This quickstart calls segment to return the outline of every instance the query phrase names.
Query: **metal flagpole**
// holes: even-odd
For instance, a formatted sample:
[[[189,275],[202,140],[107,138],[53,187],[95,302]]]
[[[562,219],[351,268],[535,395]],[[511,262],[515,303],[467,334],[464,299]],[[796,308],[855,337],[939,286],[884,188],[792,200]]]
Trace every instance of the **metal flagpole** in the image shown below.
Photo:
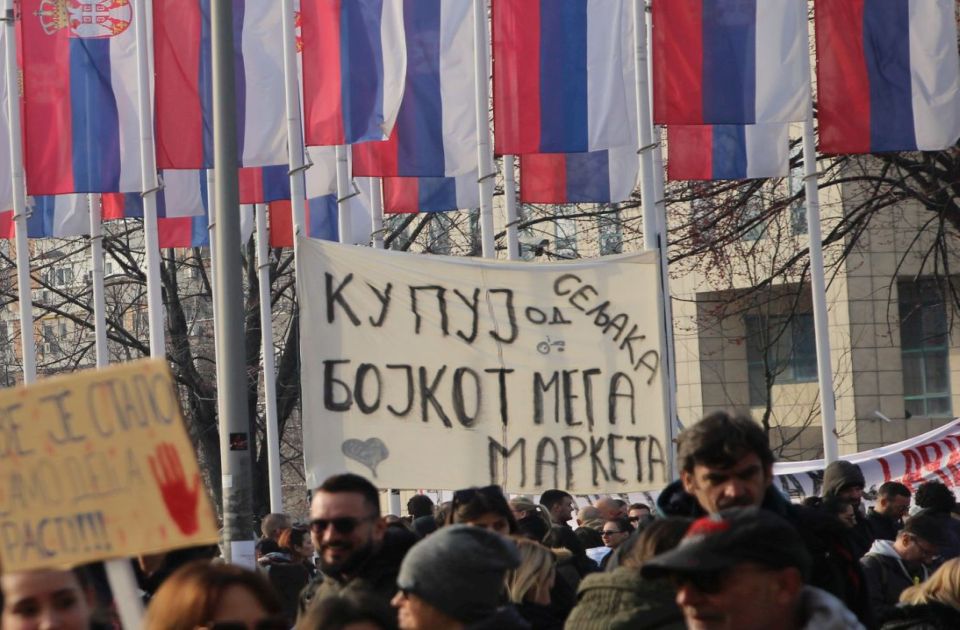
[[[30,257],[27,231],[26,200],[22,152],[22,130],[20,120],[20,94],[19,73],[16,60],[16,28],[13,0],[5,0],[5,10],[4,47],[8,117],[10,128],[10,151],[15,228],[19,313],[21,332],[23,378],[25,385],[36,381],[36,348],[34,334],[30,269]]]
[[[383,207],[382,178],[370,178],[371,219],[372,244],[375,249],[384,249],[385,245],[383,230]]]
[[[211,2],[213,99],[214,105],[215,224],[216,256],[213,261],[217,281],[213,291],[216,304],[215,334],[218,338],[216,353],[223,503],[223,528],[224,554],[228,561],[253,563],[253,525],[251,495],[250,423],[246,404],[247,388],[241,269],[236,258],[241,246],[238,177],[238,159],[233,28],[233,7],[230,1]]]
[[[811,287],[817,357],[824,456],[824,463],[828,464],[837,460],[839,453],[836,429],[835,404],[832,375],[832,367],[829,340],[829,321],[827,312],[825,275],[822,249],[817,162],[813,118],[812,100],[808,100],[806,117],[803,130],[803,157],[805,172],[806,217],[808,228]]]
[[[152,10],[152,3],[147,0],[134,13],[134,18],[137,52],[137,67],[140,148],[143,207],[143,223],[145,239],[145,257],[147,268],[147,300],[150,346],[150,355],[156,358],[165,356],[164,307],[162,300],[160,273],[160,257],[157,224],[156,194],[159,189],[157,175],[153,129],[153,118],[150,51],[148,43],[147,14]]]
[[[267,206],[263,204],[256,204],[255,208],[256,226],[257,260],[259,288],[263,380],[266,415],[265,421],[267,446],[269,490],[271,512],[279,513],[283,511],[278,422],[273,332],[267,216]]]
[[[217,281],[213,261],[216,260],[216,240],[215,236],[216,218],[214,195],[215,181],[213,169],[206,169],[207,192],[208,242],[210,263],[209,278],[212,293]],[[217,322],[217,311],[216,300],[211,299],[211,313],[213,321]],[[218,356],[218,338],[214,334],[213,339],[215,356]]]
[[[109,363],[106,316],[103,241],[102,230],[102,214],[99,195],[93,194],[87,195],[89,209],[92,274],[93,309],[95,324],[95,341],[96,367],[106,367]]]
[[[291,208],[294,232],[294,268],[297,273],[298,250],[297,237],[305,232],[305,209],[306,193],[304,172],[307,167],[305,163],[304,137],[302,124],[299,73],[299,65],[297,61],[296,27],[295,25],[294,0],[282,0],[283,22],[284,78],[286,106],[288,146],[291,192]]]
[[[661,277],[665,274],[663,247],[665,243],[657,217],[655,181],[653,159],[654,148],[647,57],[647,20],[645,0],[633,0],[633,11],[636,77],[636,100],[639,143],[638,151],[643,217],[644,251],[657,251]],[[665,303],[669,299],[668,286],[661,281],[661,289],[658,293],[658,316],[661,335],[659,350],[664,418],[664,427],[667,444],[672,446],[673,440],[674,418],[671,402],[671,382],[668,339],[671,335],[672,319],[667,319]],[[671,477],[676,476],[674,448],[666,447],[667,468]]]
[[[517,224],[519,220],[515,173],[515,156],[506,154],[503,158],[504,172],[504,189],[506,213],[507,260],[515,260],[519,257],[520,249]]]
[[[338,224],[339,242],[344,243],[353,243],[352,224],[347,203],[356,193],[351,185],[350,170],[350,145],[337,145],[336,150],[336,168],[338,215]]]
[[[488,119],[489,105],[489,82],[488,63],[489,49],[487,31],[487,0],[474,0],[475,74],[475,90],[478,143],[478,184],[480,188],[480,222],[483,258],[496,258],[494,235],[493,204],[494,181],[496,170],[492,157],[490,130]]]

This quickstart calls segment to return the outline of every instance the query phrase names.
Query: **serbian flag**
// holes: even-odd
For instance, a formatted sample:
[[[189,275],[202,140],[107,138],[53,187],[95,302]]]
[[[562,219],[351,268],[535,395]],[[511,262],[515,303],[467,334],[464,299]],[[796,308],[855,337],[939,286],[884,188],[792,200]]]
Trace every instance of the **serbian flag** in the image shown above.
[[[27,197],[27,228],[28,238],[70,238],[90,234],[90,221],[88,196],[84,194],[72,194],[68,195]],[[12,210],[0,212],[0,238],[11,239],[15,238],[15,223]]]
[[[476,208],[480,207],[479,189],[477,173],[473,172],[462,176],[446,178],[383,178],[383,204],[385,213],[403,213],[436,212]]]
[[[157,193],[157,218],[178,217],[202,215],[206,213],[208,191],[206,170],[170,170],[161,172],[162,187]],[[104,193],[101,198],[103,220],[109,220],[129,218],[143,218],[143,197],[138,193]]]
[[[493,0],[493,85],[495,149],[498,154],[563,153],[586,152],[620,146],[636,137],[635,58],[630,0]]]
[[[775,177],[786,177],[789,173],[789,152],[788,125],[784,124],[759,125],[667,126],[668,157],[667,164],[667,177],[672,180],[734,180]]]
[[[267,203],[291,197],[289,167],[285,165],[248,168],[241,168],[239,172],[239,192],[241,204],[248,204]]]
[[[528,154],[520,157],[520,199],[522,203],[544,203],[555,204],[578,203],[617,203],[629,199],[636,186],[639,169],[639,161],[634,147],[619,147],[621,148],[583,153],[553,154]]]
[[[806,0],[654,0],[652,13],[653,117],[656,124],[745,124],[804,121],[810,98]]]
[[[472,0],[423,0],[404,3],[405,36],[408,59],[404,94],[396,123],[388,141],[356,144],[353,149],[353,176],[385,177],[390,176],[422,176],[439,177],[460,175],[477,170],[477,128]]]
[[[954,0],[818,0],[814,3],[817,47],[818,113],[820,151],[833,154],[917,150],[940,150],[952,146],[960,136],[960,60],[958,56]]]
[[[209,226],[208,213],[197,216],[157,218],[159,249],[172,248],[182,248],[203,247],[209,245]],[[249,205],[240,205],[240,211],[241,243],[247,243],[252,235],[254,227],[253,207]]]
[[[133,13],[144,5],[126,0],[101,0],[97,2],[50,0],[21,0],[20,15],[23,91],[24,160],[27,191],[33,195],[56,195],[79,192],[131,192],[143,190],[140,173],[140,140],[137,103],[137,65]]]
[[[393,128],[403,94],[406,57],[402,0],[301,0],[301,19],[304,116],[306,145],[339,145],[376,140],[386,140]],[[441,0],[427,0],[439,4]]]
[[[308,200],[306,210],[306,224],[308,236],[312,238],[339,242],[339,229],[337,201],[336,195],[330,194]],[[279,201],[269,204],[269,213],[270,247],[293,247],[293,226],[291,201]],[[353,237],[353,244],[369,244],[371,227],[371,208],[368,197],[364,192],[347,200],[346,204]]]
[[[210,0],[154,0],[153,7],[157,163],[159,168],[198,169],[213,167],[212,82]],[[282,3],[278,1],[235,0],[233,5],[238,148],[241,166],[264,166],[287,162],[282,33]]]

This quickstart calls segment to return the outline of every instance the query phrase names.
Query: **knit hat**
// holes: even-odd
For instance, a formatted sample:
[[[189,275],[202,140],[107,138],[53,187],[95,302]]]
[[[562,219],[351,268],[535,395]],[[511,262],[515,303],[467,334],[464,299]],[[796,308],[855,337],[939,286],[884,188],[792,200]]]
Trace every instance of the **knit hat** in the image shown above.
[[[483,528],[466,525],[451,525],[442,528],[418,543],[408,552],[401,565],[397,581],[398,589],[412,593],[449,616],[464,623],[470,623],[489,617],[497,610],[503,590],[506,572],[520,565],[521,559],[516,546],[511,540]]]
[[[938,515],[930,510],[924,509],[911,516],[905,522],[901,532],[913,535],[939,548],[948,546],[950,542],[946,531],[950,526],[950,517],[943,515]]]
[[[809,573],[812,561],[799,534],[790,523],[770,511],[755,507],[730,509],[699,519],[690,526],[677,548],[654,557],[643,564],[641,570],[644,577],[655,578],[671,573],[700,573],[721,571],[747,561],[772,568],[796,567],[806,577]]]

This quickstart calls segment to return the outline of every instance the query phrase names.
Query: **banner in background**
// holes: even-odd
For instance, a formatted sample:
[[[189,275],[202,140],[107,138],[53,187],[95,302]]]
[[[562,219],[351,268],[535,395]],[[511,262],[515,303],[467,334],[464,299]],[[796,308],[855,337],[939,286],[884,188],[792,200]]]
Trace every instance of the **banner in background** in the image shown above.
[[[218,541],[217,525],[184,424],[169,368],[161,360],[143,360],[105,369],[81,371],[67,376],[45,379],[31,386],[0,390],[0,560],[5,572],[68,566],[106,559],[133,556]]]
[[[370,250],[302,238],[300,253],[304,273],[300,274],[304,452],[308,487],[316,487],[330,474],[351,470],[389,488],[456,488],[500,483],[509,492],[532,494],[560,486],[578,494],[639,491],[662,488],[667,481],[667,457],[659,350],[658,275],[655,254],[628,255],[593,261],[534,265]]]

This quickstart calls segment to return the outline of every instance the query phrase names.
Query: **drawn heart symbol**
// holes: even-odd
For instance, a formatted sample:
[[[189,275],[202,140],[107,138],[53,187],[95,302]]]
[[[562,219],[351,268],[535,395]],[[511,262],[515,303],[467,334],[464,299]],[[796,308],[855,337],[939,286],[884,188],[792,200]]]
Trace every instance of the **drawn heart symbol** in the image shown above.
[[[365,440],[353,439],[349,439],[343,442],[341,449],[344,455],[349,458],[361,463],[370,469],[374,477],[377,477],[376,469],[379,464],[389,457],[389,450],[382,440],[376,437]]]

